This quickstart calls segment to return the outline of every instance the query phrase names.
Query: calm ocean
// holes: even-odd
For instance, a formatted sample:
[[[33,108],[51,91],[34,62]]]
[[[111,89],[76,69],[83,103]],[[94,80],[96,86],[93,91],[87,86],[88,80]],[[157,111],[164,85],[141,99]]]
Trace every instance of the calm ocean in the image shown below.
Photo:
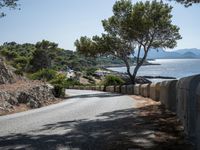
[[[138,74],[140,76],[166,76],[180,78],[197,74],[200,74],[200,59],[157,59],[153,61],[149,61],[152,63],[159,64],[161,65],[153,65],[143,66],[139,69]],[[111,68],[107,68],[115,71],[122,72],[126,72],[126,67],[115,67]],[[135,69],[133,68],[135,67],[131,67],[131,70]]]

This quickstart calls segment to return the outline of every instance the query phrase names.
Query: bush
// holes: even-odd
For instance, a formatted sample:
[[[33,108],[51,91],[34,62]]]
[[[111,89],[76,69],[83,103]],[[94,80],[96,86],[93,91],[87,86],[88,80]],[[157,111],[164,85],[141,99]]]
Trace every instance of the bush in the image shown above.
[[[80,82],[75,79],[71,78],[69,79],[68,79],[65,85],[65,87],[67,87],[77,85],[82,85]]]
[[[30,78],[34,80],[44,80],[48,81],[52,80],[56,78],[56,74],[57,74],[55,70],[49,69],[43,69],[36,72],[37,73],[32,74]]]
[[[53,78],[50,82],[54,87],[53,92],[55,97],[64,97],[65,95],[65,90],[67,82],[67,79],[65,75],[61,74],[57,74],[54,79]]]
[[[106,76],[103,82],[103,83],[105,86],[116,85],[120,85],[125,83],[120,77],[111,75],[107,75],[109,76]]]
[[[20,69],[18,69],[13,72],[18,75],[23,76],[23,71]]]
[[[86,70],[86,75],[89,76],[93,75],[97,70],[97,68],[89,68],[87,69]]]
[[[54,96],[59,98],[60,97],[64,97],[65,95],[65,88],[62,87],[64,86],[57,84],[55,85],[54,86],[53,92]]]

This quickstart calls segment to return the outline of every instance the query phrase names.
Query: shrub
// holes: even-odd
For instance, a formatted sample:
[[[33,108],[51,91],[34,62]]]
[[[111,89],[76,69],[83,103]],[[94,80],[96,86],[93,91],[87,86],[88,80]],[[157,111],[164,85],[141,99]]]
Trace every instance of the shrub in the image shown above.
[[[51,84],[55,85],[59,84],[57,85],[62,85],[64,87],[67,82],[67,77],[65,75],[61,74],[57,74],[50,82]]]
[[[57,74],[55,70],[49,69],[44,69],[37,71],[37,72],[32,74],[31,77],[31,79],[36,80],[44,80],[48,81],[52,80],[56,78],[56,74]]]
[[[97,68],[89,68],[87,69],[86,70],[86,75],[89,76],[93,75],[97,70]]]
[[[75,79],[71,78],[69,79],[68,79],[65,85],[65,87],[67,87],[77,85],[82,85],[80,82]]]
[[[61,74],[57,74],[54,79],[53,78],[50,82],[53,86],[54,84],[54,87],[53,92],[55,97],[64,97],[65,95],[65,88],[67,83],[67,79],[65,75]]]
[[[65,95],[65,90],[62,85],[57,84],[55,85],[54,86],[53,92],[54,96],[59,98],[60,97],[64,97]]]
[[[109,76],[106,76],[103,82],[103,83],[105,86],[116,85],[120,85],[125,83],[120,77],[111,75],[107,75]]]
[[[20,69],[18,69],[13,72],[18,75],[23,76],[23,71]]]

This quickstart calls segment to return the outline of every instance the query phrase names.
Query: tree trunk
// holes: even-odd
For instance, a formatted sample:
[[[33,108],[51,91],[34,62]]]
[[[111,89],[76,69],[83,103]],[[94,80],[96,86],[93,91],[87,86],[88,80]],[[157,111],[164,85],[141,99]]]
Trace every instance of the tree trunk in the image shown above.
[[[132,83],[135,84],[135,76],[132,75],[130,71],[130,66],[127,59],[124,59],[124,60],[127,70],[128,75]]]
[[[132,75],[134,80],[133,84],[135,84],[135,79],[138,71],[141,66],[143,65],[144,61],[145,60],[146,60],[147,55],[148,51],[145,51],[145,53],[141,61],[139,62],[137,62],[135,69],[134,67],[133,75]]]

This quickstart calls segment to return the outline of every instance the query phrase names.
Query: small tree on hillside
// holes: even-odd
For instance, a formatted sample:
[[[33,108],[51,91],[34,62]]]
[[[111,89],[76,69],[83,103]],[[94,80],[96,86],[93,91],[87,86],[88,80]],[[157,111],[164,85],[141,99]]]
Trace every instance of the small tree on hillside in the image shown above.
[[[36,46],[36,49],[33,54],[33,57],[30,62],[31,67],[31,71],[34,72],[42,69],[51,68],[52,64],[52,60],[55,55],[55,53],[54,53],[58,45],[55,43],[44,40],[41,42],[37,42],[35,48]]]
[[[176,40],[182,39],[179,33],[179,28],[171,23],[172,15],[171,16],[172,7],[162,2],[153,1],[151,2],[138,2],[133,5],[130,0],[122,0],[116,2],[113,7],[113,11],[114,15],[107,19],[102,21],[103,26],[106,33],[99,36],[93,36],[92,39],[86,37],[82,37],[78,40],[76,40],[75,44],[77,51],[89,56],[108,55],[112,55],[121,59],[125,64],[127,68],[127,72],[132,82],[135,83],[135,78],[139,69],[147,58],[147,55],[150,49],[165,48],[173,48],[177,45]],[[136,57],[136,66],[133,72],[130,71],[130,65],[129,63],[132,56]],[[141,51],[144,51],[144,54],[141,58]]]

